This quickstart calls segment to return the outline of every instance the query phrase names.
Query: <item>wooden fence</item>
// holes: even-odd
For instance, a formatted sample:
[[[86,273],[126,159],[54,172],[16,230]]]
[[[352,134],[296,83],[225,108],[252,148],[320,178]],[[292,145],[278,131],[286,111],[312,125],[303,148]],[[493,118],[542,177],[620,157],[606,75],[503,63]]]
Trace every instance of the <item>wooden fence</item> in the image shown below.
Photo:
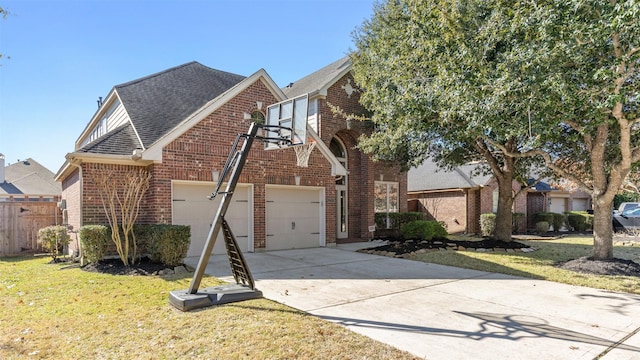
[[[38,231],[41,228],[53,225],[60,224],[62,220],[60,210],[57,206],[56,202],[0,202],[0,256],[18,255],[27,251],[41,250],[37,243]]]

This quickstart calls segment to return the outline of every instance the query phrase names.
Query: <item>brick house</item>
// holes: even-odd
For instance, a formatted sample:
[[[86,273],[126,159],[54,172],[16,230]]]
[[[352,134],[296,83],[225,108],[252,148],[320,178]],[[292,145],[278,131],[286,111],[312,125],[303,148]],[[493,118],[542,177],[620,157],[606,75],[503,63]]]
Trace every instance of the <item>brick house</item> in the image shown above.
[[[428,159],[419,166],[408,171],[408,193],[409,211],[427,212],[430,217],[446,223],[449,233],[464,233],[475,234],[480,233],[480,215],[484,213],[495,213],[497,209],[498,186],[496,180],[490,175],[476,174],[477,164],[469,164],[456,167],[451,170],[440,169],[432,160]],[[526,196],[523,192],[514,201],[513,212],[527,213],[527,205]],[[511,186],[514,192],[520,191],[521,187],[515,180]],[[525,225],[523,218],[519,228],[524,229]]]
[[[55,176],[62,185],[62,197],[66,200],[70,224],[77,230],[81,225],[106,223],[97,190],[91,177],[100,168],[120,170],[143,168],[152,173],[151,185],[143,201],[138,223],[186,224],[191,226],[191,243],[188,256],[200,256],[219,198],[212,201],[206,198],[213,190],[237,134],[247,132],[251,121],[264,121],[267,106],[300,93],[310,93],[310,137],[318,143],[310,157],[308,167],[297,167],[294,149],[265,150],[260,142],[254,142],[226,217],[243,251],[259,251],[335,245],[339,241],[356,241],[368,237],[367,226],[373,224],[376,186],[395,184],[399,198],[395,212],[406,208],[406,174],[400,174],[392,168],[372,162],[353,147],[362,129],[347,129],[346,122],[333,116],[325,103],[331,101],[358,112],[358,90],[345,91],[341,86],[352,83],[347,57],[283,89],[279,88],[263,69],[248,77],[212,69],[195,62],[185,64],[117,86],[111,90],[76,141],[74,152],[67,154],[65,163]],[[213,253],[224,253],[224,244],[219,237]]]
[[[408,203],[409,211],[427,212],[431,218],[446,222],[449,233],[464,233],[475,234],[480,233],[480,213],[496,213],[498,196],[497,183],[491,175],[478,175],[475,171],[478,165],[470,164],[456,167],[450,171],[439,168],[432,160],[426,159],[421,166],[411,169],[408,173]],[[591,208],[589,195],[579,190],[564,190],[541,181],[531,188],[520,194],[514,201],[513,212],[526,215],[519,219],[518,230],[523,231],[535,228],[534,214],[541,212],[552,212],[561,213],[574,210],[587,210]],[[514,193],[521,191],[521,185],[515,180],[511,186]]]

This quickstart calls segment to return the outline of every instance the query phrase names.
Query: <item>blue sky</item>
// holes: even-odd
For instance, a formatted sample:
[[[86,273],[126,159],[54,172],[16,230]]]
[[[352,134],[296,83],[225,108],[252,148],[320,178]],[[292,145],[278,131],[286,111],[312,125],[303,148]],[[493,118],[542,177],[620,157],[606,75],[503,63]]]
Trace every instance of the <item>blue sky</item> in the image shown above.
[[[279,86],[284,86],[346,55],[353,46],[351,33],[372,15],[374,0],[263,0],[172,0],[0,0],[0,5],[11,14],[0,23],[0,84],[0,150],[8,164],[31,157],[55,173],[64,162],[64,155],[73,151],[75,141],[96,110],[98,96],[105,97],[113,86],[192,61],[197,61],[209,67],[248,76],[263,67]]]

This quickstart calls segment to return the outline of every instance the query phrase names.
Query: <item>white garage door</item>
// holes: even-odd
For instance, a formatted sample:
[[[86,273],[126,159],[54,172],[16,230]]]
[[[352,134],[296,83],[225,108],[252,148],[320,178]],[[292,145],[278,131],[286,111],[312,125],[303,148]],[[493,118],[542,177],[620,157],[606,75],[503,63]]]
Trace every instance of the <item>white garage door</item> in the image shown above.
[[[585,210],[589,210],[590,209],[589,204],[589,199],[577,198],[578,199],[573,199],[573,206],[572,210],[577,211]]]
[[[550,208],[550,212],[559,213],[561,214],[567,211],[567,198],[563,198],[557,197],[559,198],[551,198]]]
[[[214,183],[188,183],[178,182],[173,184],[173,224],[191,225],[191,243],[187,256],[201,256],[210,228],[223,195],[218,195],[214,201],[208,199],[215,187]],[[225,218],[229,224],[242,252],[253,251],[253,228],[251,196],[251,187],[247,185],[237,185],[232,201],[227,211]],[[213,254],[226,254],[224,240],[220,232],[213,250]]]
[[[292,187],[266,187],[266,217],[267,221],[266,238],[266,250],[277,250],[325,246],[323,206],[324,198],[324,189]]]

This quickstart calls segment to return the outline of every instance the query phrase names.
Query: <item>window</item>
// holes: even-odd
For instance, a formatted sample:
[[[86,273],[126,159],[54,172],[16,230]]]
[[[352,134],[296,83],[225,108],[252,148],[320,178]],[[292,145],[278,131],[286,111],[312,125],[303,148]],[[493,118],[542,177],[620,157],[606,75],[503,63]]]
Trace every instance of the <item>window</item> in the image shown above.
[[[251,121],[256,123],[259,124],[264,124],[265,122],[265,118],[264,114],[260,111],[255,111],[251,113]]]
[[[399,190],[399,184],[396,182],[375,182],[374,188],[375,196],[374,204],[376,213],[382,213],[387,214],[386,218],[387,228],[391,227],[390,219],[388,214],[398,212]]]

